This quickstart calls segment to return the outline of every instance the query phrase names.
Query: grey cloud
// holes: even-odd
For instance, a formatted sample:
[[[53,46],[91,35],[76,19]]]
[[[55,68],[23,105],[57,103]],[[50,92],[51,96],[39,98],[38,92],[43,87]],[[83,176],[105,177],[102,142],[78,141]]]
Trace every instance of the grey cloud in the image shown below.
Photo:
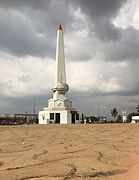
[[[87,1],[81,0],[75,0],[75,2],[79,4],[82,10],[87,14],[89,14],[89,15],[92,19],[97,18],[101,18],[108,16],[110,18],[111,18],[116,15],[123,3],[127,1],[128,0],[115,0],[117,1],[106,0],[100,1],[102,0],[85,0]]]
[[[133,44],[134,48],[128,47],[137,40],[138,32],[135,33],[134,38],[130,38],[133,34],[131,30],[130,31],[122,30],[115,28],[111,21],[117,14],[119,10],[126,1],[127,0],[115,0],[117,1],[105,0],[101,1],[95,0],[88,0],[86,1],[82,0],[68,1],[66,2],[62,0],[57,2],[56,0],[48,1],[43,0],[39,1],[35,0],[26,0],[22,1],[16,0],[1,0],[0,3],[1,7],[7,8],[7,13],[6,17],[1,11],[0,24],[0,47],[1,51],[6,51],[15,55],[20,56],[24,56],[29,55],[34,56],[45,57],[46,56],[55,57],[56,32],[57,26],[60,20],[64,24],[64,28],[66,32],[72,29],[73,18],[69,11],[69,2],[74,5],[76,4],[75,8],[81,7],[81,9],[86,15],[90,20],[90,34],[88,34],[89,42],[91,38],[93,39],[94,35],[100,38],[102,42],[104,41],[104,45],[101,49],[95,44],[97,51],[105,53],[106,59],[111,61],[117,59],[122,59],[127,56],[131,56],[131,54],[138,56],[138,47]],[[93,56],[93,54],[80,50],[85,53],[85,55],[78,53],[79,58],[80,60],[89,59]],[[106,43],[112,40],[113,42],[111,45],[111,52],[109,48]],[[16,13],[12,14],[13,7]],[[85,44],[91,47],[90,42]],[[125,37],[122,41],[120,40]],[[115,42],[118,42],[117,45]],[[130,42],[128,43],[128,39]],[[105,48],[108,47],[108,49]]]
[[[56,1],[47,1],[43,0],[39,1],[19,1],[14,0],[10,1],[0,1],[1,6],[0,11],[1,16],[0,19],[0,50],[13,54],[17,56],[25,56],[27,55],[43,57],[55,57],[56,32],[57,28],[59,22],[63,22],[65,31],[68,30],[67,26],[68,22],[71,22],[73,17],[70,15],[68,5],[64,1],[60,1],[60,3]],[[7,8],[6,12],[1,7]],[[39,8],[38,10],[34,10],[34,8]]]
[[[42,94],[40,95],[35,96],[37,95],[35,95],[23,97],[8,97],[6,96],[0,97],[2,103],[0,103],[0,112],[1,114],[6,113],[25,113],[27,111],[28,113],[32,113],[33,111],[33,104],[35,101],[36,107],[36,113],[40,110],[44,109],[43,108],[43,107],[47,106],[47,102],[48,98],[52,95],[49,94],[45,95],[47,94]]]
[[[138,104],[137,98],[139,94],[136,95],[132,93],[131,95],[127,90],[127,94],[124,93],[126,92],[119,94],[121,93],[110,94],[95,92],[85,92],[87,93],[75,92],[74,91],[74,90],[69,94],[70,99],[73,101],[73,107],[75,107],[79,110],[80,114],[85,112],[85,115],[93,115],[98,116],[100,112],[102,116],[106,116],[110,119],[110,111],[112,107],[120,107],[119,113],[121,113],[120,110],[124,109],[128,110],[128,113],[133,111],[136,110],[136,104]],[[47,106],[47,102],[50,97],[52,96],[51,92],[44,94],[21,97],[0,97],[2,103],[0,103],[0,113],[25,113],[27,110],[29,114],[33,112],[33,104],[35,101],[36,107],[36,112],[43,109],[43,107]],[[132,102],[136,102],[133,105]]]
[[[86,53],[86,55],[83,60],[86,60],[88,56],[89,57],[97,58],[107,61],[120,61],[127,60],[131,61],[135,60],[139,60],[139,50],[138,52],[139,46],[139,31],[133,28],[134,27],[129,27],[126,29],[122,29],[114,26],[112,22],[113,18],[115,18],[118,14],[119,10],[123,7],[124,4],[128,2],[127,0],[118,0],[114,1],[108,0],[101,1],[97,0],[86,0],[88,1],[80,0],[76,0],[71,2],[73,2],[73,4],[76,4],[76,8],[80,7],[82,11],[86,16],[87,20],[90,24],[89,25],[90,31],[88,35],[88,39],[89,39],[86,44],[89,48],[93,45],[92,49],[96,49],[94,50],[98,53],[95,54],[100,54],[98,58],[94,53],[94,51],[92,55],[91,51]],[[82,47],[81,46],[81,55],[83,51]],[[77,58],[80,59],[81,61],[81,58]],[[95,39],[98,38],[97,40]]]
[[[80,7],[83,13],[84,13],[88,16],[90,20],[90,24],[93,24],[92,28],[90,28],[90,30],[95,32],[98,37],[103,40],[114,40],[118,39],[120,35],[118,29],[116,29],[112,23],[112,19],[117,15],[120,9],[123,5],[123,4],[127,2],[127,0],[115,0],[117,1],[106,0],[100,1],[102,0],[85,0],[87,1],[81,0],[75,0],[76,5]]]
[[[103,18],[99,19],[96,23],[95,21],[95,26],[93,27],[93,31],[95,31],[96,36],[100,38],[103,41],[108,41],[112,40],[115,41],[119,40],[119,39],[121,35],[119,30],[115,28],[111,21],[110,20],[105,18]]]
[[[125,57],[126,59],[139,60],[139,31],[131,27],[127,28],[127,29],[122,31],[122,34],[123,39],[122,41],[124,46],[125,44],[125,48],[123,48],[123,53],[124,53],[126,57]]]
[[[85,113],[85,115],[91,115],[100,116],[98,115],[107,116],[109,120],[111,117],[110,110],[114,107],[115,107],[119,110],[118,111],[120,115],[122,111],[122,109],[127,110],[128,113],[136,111],[136,106],[137,108],[138,100],[137,102],[138,95],[128,96],[124,96],[117,94],[107,94],[91,93],[87,93],[87,95],[84,94],[86,93],[74,93],[74,92],[71,94],[71,98],[76,100],[73,101],[75,106],[79,108],[80,112],[81,113]]]
[[[139,31],[133,28],[134,27],[130,27],[126,29],[120,29],[121,38],[117,41],[113,42],[104,42],[104,45],[102,41],[102,44],[100,48],[98,46],[98,50],[102,51],[104,56],[104,60],[111,61],[121,61],[126,60],[130,61],[139,60]]]
[[[0,17],[0,47],[1,51],[5,51],[13,54],[19,56],[33,55],[34,56],[44,56],[47,54],[48,56],[50,52],[51,54],[51,44],[49,39],[46,39],[46,37],[39,37],[39,36],[33,27],[32,27],[30,22],[25,20],[25,19],[20,18],[20,15],[16,17],[16,14],[12,14],[12,12],[8,11],[7,10],[7,15],[3,17]],[[2,12],[1,12],[4,16],[6,14]],[[46,50],[47,48],[47,52]]]
[[[49,6],[50,0],[45,0],[47,1],[41,0],[37,1],[39,0],[1,0],[0,2],[0,6],[6,8],[15,8],[13,9],[21,7],[26,7],[36,9],[41,9],[45,8]]]

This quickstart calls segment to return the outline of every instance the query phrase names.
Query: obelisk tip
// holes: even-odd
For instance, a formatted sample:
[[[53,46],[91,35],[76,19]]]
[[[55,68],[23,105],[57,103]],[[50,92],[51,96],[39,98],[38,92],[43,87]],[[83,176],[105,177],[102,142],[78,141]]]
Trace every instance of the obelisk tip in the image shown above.
[[[62,30],[62,25],[60,23],[59,26],[58,30]]]

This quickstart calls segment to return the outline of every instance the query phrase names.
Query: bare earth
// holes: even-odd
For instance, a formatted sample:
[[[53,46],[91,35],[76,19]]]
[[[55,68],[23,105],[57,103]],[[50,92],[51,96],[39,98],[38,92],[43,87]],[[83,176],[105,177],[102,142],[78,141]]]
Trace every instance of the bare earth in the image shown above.
[[[131,124],[115,124],[85,125],[33,125],[11,126],[0,126],[0,180],[71,180],[105,180],[139,180],[139,125]]]

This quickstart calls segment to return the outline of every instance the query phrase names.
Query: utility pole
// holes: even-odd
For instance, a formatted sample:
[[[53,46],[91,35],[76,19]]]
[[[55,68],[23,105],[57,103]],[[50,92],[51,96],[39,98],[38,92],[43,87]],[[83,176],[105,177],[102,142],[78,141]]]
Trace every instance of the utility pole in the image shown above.
[[[100,112],[100,102],[98,105],[98,116],[100,122],[100,115],[101,117]]]
[[[35,114],[35,102],[33,102],[33,114]]]

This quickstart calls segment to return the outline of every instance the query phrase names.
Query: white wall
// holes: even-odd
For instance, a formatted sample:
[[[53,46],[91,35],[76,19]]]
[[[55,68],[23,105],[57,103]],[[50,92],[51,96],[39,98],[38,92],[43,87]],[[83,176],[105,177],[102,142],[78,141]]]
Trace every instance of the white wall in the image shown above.
[[[132,116],[132,120],[139,120],[139,116]]]
[[[139,123],[139,116],[132,116],[132,120],[131,123]]]
[[[47,111],[39,111],[39,124],[47,124],[47,119],[49,119],[49,112]]]
[[[47,124],[47,120],[51,119],[50,118],[50,113],[60,113],[60,124],[71,124],[71,116],[70,111],[66,110],[54,111],[48,110],[50,111],[39,111],[39,124]]]
[[[72,123],[71,120],[71,115],[70,110],[59,110],[61,111],[57,110],[58,111],[54,110],[56,111],[52,110],[48,110],[50,111],[39,111],[39,124],[47,124],[47,120],[50,120],[50,113],[60,113],[60,124],[71,124]],[[79,124],[80,122],[80,120],[75,120],[75,124]]]

